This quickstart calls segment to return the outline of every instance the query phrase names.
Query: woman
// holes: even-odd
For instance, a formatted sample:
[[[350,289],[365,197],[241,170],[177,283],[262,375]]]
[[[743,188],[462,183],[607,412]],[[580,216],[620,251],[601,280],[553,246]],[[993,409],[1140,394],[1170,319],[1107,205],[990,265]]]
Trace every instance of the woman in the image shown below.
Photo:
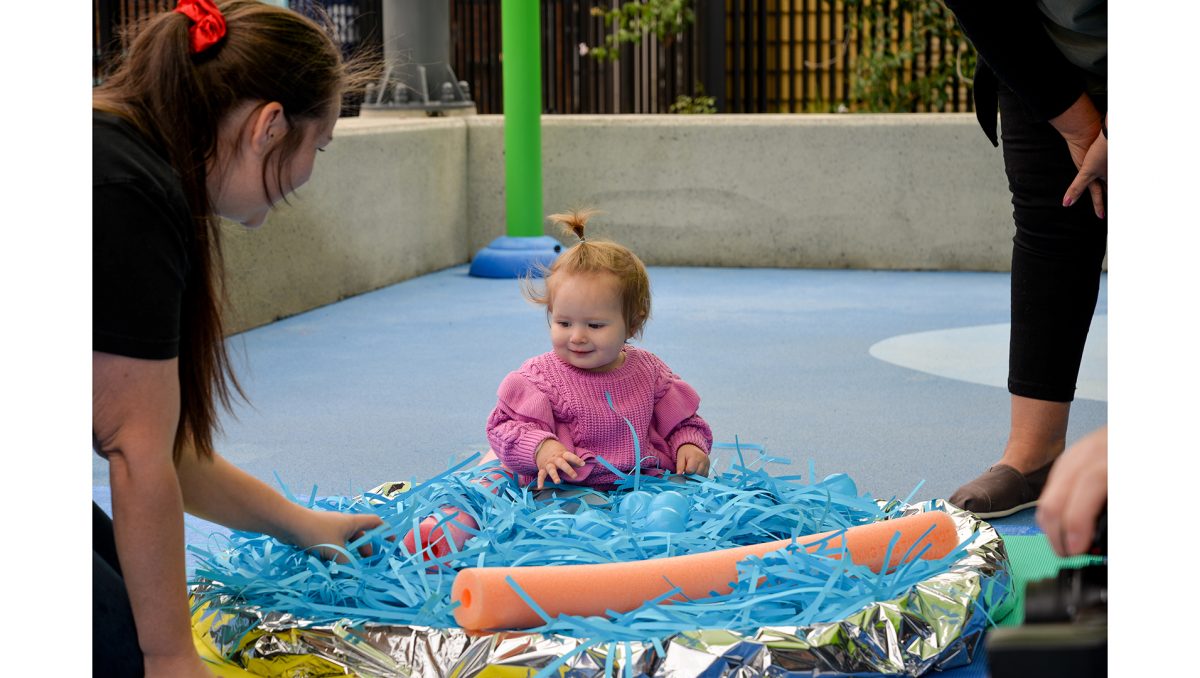
[[[113,521],[94,505],[93,614],[93,669],[101,675],[209,676],[193,647],[184,565],[183,510],[239,530],[262,532],[301,547],[343,543],[380,523],[378,517],[312,511],[295,505],[221,457],[212,447],[218,404],[229,406],[231,388],[241,393],[226,356],[221,319],[219,216],[253,227],[263,223],[272,205],[308,180],[316,153],[330,143],[342,96],[352,79],[337,47],[315,22],[289,10],[248,0],[182,0],[175,10],[156,16],[139,31],[122,64],[93,94],[93,449],[109,461]]]
[[[1036,505],[1053,461],[1064,451],[1070,406],[1097,297],[1107,239],[1105,201],[1107,166],[1107,6],[1105,0],[946,0],[981,57],[974,84],[977,115],[988,137],[996,144],[996,113],[999,108],[1005,166],[1012,198],[1016,230],[1012,257],[1010,357],[1008,385],[1011,396],[1010,436],[1000,461],[952,494],[948,501],[985,518],[1002,517]]]

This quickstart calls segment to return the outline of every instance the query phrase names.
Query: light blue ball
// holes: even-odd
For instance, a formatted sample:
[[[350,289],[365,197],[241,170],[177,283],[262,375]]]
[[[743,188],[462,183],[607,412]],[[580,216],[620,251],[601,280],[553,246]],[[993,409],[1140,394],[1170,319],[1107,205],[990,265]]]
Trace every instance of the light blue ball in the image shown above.
[[[827,488],[831,494],[839,494],[857,497],[858,493],[856,485],[852,478],[844,473],[836,473],[828,476],[820,483]]]
[[[620,514],[628,521],[633,522],[645,516],[652,502],[652,497],[650,493],[641,490],[631,492],[621,500],[619,510]]]
[[[653,497],[649,509],[652,511],[658,508],[670,508],[686,517],[690,510],[691,501],[681,493],[674,491],[665,491]]]
[[[665,491],[653,497],[648,509],[645,527],[649,531],[681,532],[686,530],[690,511],[690,500],[681,493],[673,491]]]
[[[650,510],[644,525],[644,529],[651,532],[669,532],[676,533],[685,531],[687,522],[687,515],[676,510],[669,506],[660,506]]]
[[[609,524],[595,510],[575,515],[575,529],[579,532],[587,534],[602,539],[606,539],[612,535],[613,527]]]

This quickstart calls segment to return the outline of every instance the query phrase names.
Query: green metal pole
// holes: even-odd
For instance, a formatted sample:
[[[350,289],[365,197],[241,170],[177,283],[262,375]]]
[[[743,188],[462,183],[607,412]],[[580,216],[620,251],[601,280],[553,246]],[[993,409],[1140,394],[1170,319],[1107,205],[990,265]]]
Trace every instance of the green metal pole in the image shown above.
[[[470,268],[471,276],[495,278],[514,278],[531,274],[538,275],[556,259],[563,247],[554,237],[543,235],[543,219],[541,157],[541,89],[539,0],[502,0],[501,9],[504,128],[505,198],[506,235],[497,238],[473,257]]]
[[[534,237],[543,235],[540,115],[542,107],[540,57],[539,0],[503,0],[501,8],[506,210],[507,235],[517,237]]]

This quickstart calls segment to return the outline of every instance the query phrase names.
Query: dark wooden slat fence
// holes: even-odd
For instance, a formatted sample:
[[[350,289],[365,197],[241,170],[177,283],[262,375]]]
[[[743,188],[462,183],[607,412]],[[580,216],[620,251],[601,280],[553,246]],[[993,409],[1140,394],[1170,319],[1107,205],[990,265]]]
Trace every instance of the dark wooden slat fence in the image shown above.
[[[777,113],[859,111],[862,104],[854,100],[855,62],[869,37],[895,48],[900,38],[882,21],[851,31],[861,7],[838,0],[693,0],[696,22],[667,42],[648,35],[640,44],[622,44],[618,61],[600,61],[587,53],[590,46],[603,45],[608,26],[590,10],[616,8],[619,0],[540,0],[542,35],[542,88],[544,112],[555,114],[610,113],[667,113],[679,96],[714,96],[717,110],[724,113]],[[503,113],[500,18],[500,0],[450,0],[451,65],[459,79],[467,81],[479,113]],[[120,28],[154,12],[174,7],[174,0],[94,0],[94,81],[99,82],[124,45]],[[386,0],[292,0],[291,7],[302,11],[316,4],[323,7],[347,53],[365,45],[382,53],[382,11]],[[913,81],[935,64],[953,62],[966,45],[934,40],[892,75],[896,87]],[[948,99],[942,111],[973,111],[967,83],[958,76],[947,88]],[[912,24],[907,15],[897,17],[897,0],[862,0],[876,5],[887,19],[899,18],[906,27]],[[912,104],[911,111],[929,110],[928,105]],[[355,114],[357,106],[348,106],[342,114]]]

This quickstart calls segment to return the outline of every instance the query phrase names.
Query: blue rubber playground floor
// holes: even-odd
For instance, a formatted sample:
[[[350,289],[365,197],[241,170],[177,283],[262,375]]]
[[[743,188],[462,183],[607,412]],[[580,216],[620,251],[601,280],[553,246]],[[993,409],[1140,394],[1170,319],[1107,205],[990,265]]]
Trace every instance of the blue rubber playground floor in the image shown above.
[[[654,311],[639,345],[658,354],[701,394],[701,410],[719,442],[750,441],[793,463],[775,468],[777,473],[807,473],[810,461],[820,476],[845,471],[875,497],[943,498],[999,458],[1006,439],[1010,408],[1006,380],[1009,275],[1001,273],[682,268],[651,267]],[[225,418],[219,449],[232,462],[275,487],[280,480],[299,496],[355,494],[389,480],[421,480],[444,470],[456,458],[487,447],[484,427],[502,377],[528,357],[550,349],[544,312],[523,299],[516,281],[471,278],[462,266],[426,275],[245,332],[230,339],[238,374],[250,401]],[[1068,442],[1107,422],[1107,276],[1102,287],[1071,418]],[[995,522],[1002,534],[1036,535],[1032,510]],[[93,496],[106,510],[109,505],[107,466],[97,458],[93,464]],[[206,541],[213,527],[189,517],[189,541]],[[970,667],[941,674],[953,678],[986,674],[981,660]]]

